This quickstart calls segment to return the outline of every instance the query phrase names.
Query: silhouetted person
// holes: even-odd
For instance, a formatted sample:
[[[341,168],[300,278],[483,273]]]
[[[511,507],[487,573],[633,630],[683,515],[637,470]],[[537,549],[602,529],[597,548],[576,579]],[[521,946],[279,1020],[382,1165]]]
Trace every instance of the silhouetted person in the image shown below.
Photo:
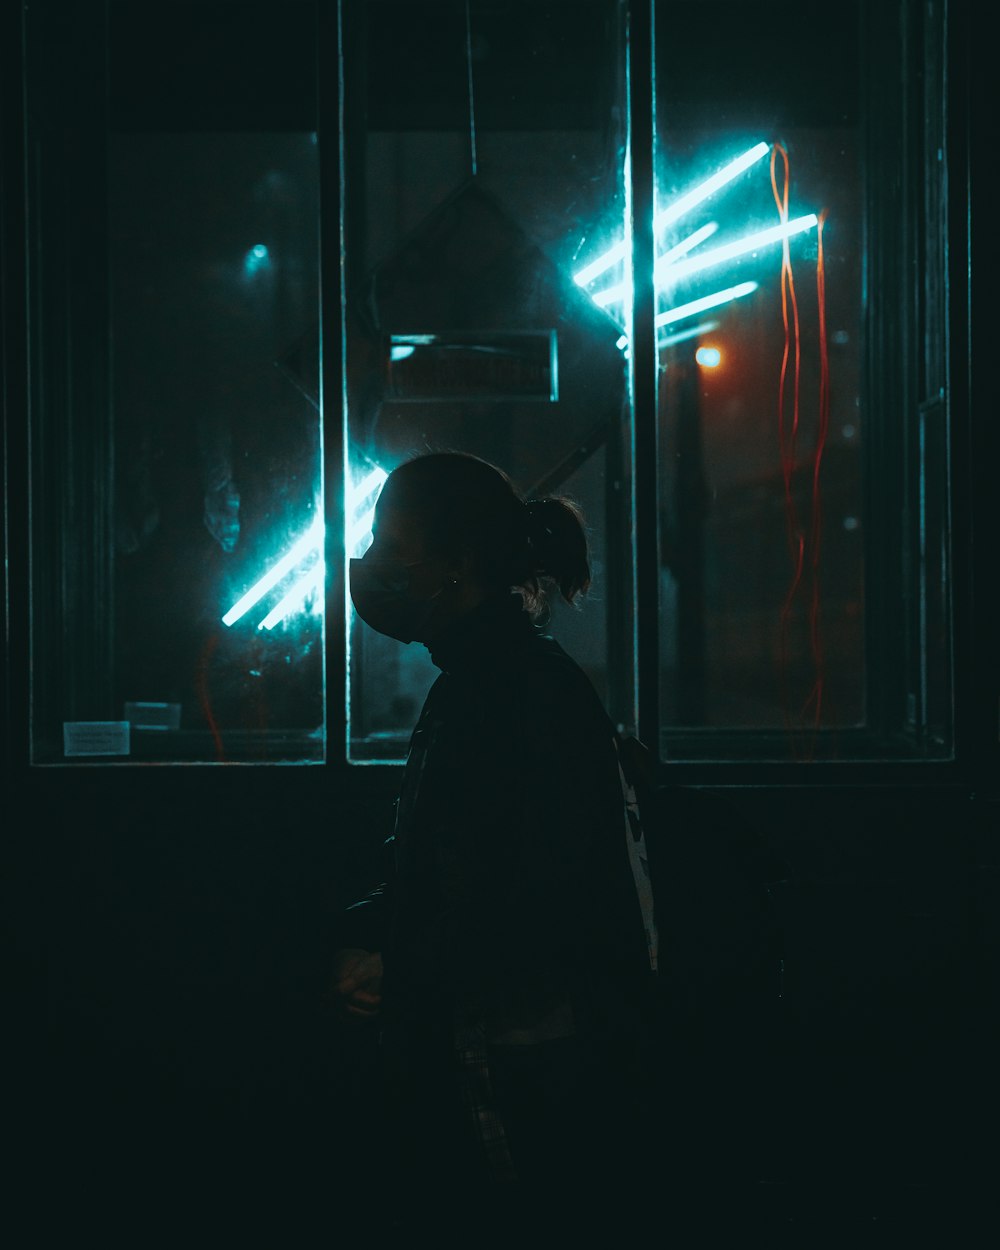
[[[345,913],[335,965],[335,994],[345,1016],[378,1029],[388,1113],[385,1157],[371,1164],[381,1197],[371,1215],[437,1234],[464,1229],[474,1244],[480,1231],[520,1228],[592,1232],[608,1218],[620,1234],[641,1230],[646,1142],[642,1133],[642,1049],[655,937],[637,861],[630,853],[615,731],[590,682],[576,662],[535,621],[544,610],[546,584],[572,605],[590,586],[584,519],[571,501],[555,498],[525,502],[502,471],[471,455],[435,452],[404,462],[389,476],[377,503],[371,549],[350,568],[350,590],[358,614],[371,628],[405,642],[423,642],[441,673],[430,691],[410,741],[384,883]]]

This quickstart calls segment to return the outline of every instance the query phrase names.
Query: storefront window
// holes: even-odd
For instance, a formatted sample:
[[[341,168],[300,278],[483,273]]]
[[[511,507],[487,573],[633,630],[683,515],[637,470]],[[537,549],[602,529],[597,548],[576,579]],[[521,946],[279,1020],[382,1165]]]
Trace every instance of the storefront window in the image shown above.
[[[311,3],[170,4],[157,41],[149,41],[149,6],[45,0],[25,10],[26,161],[29,330],[31,757],[35,764],[119,762],[399,764],[435,669],[421,644],[402,645],[361,625],[345,592],[348,561],[367,550],[378,491],[396,464],[427,450],[471,451],[501,466],[526,496],[568,495],[584,510],[593,552],[593,586],[579,610],[553,602],[548,627],[584,667],[617,726],[642,731],[663,764],[948,759],[953,750],[948,237],[947,7],[941,0],[712,6],[675,0],[343,0],[331,11]],[[636,261],[652,221],[651,274]]]
[[[148,17],[132,5],[41,5],[29,11],[28,138],[32,199],[30,276],[33,311],[33,756],[36,761],[315,761],[324,758],[323,606],[323,494],[318,363],[300,344],[319,314],[318,162],[315,129],[314,16],[309,5],[176,6],[160,40],[149,43]],[[246,43],[252,29],[269,30],[265,43]]]
[[[574,653],[619,719],[628,715],[631,698],[628,604],[632,595],[626,467],[630,408],[621,330],[611,310],[598,307],[574,277],[590,257],[620,241],[625,227],[626,109],[624,66],[625,7],[616,1],[416,4],[381,0],[345,7],[346,437],[348,470],[346,559],[363,553],[370,539],[371,510],[384,475],[412,454],[434,449],[473,452],[503,467],[525,495],[568,494],[584,509],[594,554],[593,590],[578,612],[554,606],[550,629]],[[401,760],[424,695],[437,674],[424,647],[378,636],[359,623],[347,605],[349,757],[358,762]]]
[[[661,0],[655,5],[655,226],[658,346],[660,751],[673,758],[837,759],[876,754],[948,754],[949,641],[947,623],[947,413],[934,338],[899,335],[900,327],[940,324],[945,297],[942,258],[934,243],[943,229],[940,64],[943,31],[941,6],[787,3],[716,5],[707,32],[704,6]],[[923,292],[906,289],[912,271],[925,273]],[[936,628],[920,622],[930,604]]]

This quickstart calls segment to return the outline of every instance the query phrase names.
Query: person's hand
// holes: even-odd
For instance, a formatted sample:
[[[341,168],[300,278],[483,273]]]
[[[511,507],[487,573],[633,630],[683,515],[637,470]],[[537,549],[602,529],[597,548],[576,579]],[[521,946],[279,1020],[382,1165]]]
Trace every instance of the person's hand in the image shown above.
[[[345,948],[335,953],[332,982],[332,997],[339,1014],[358,1021],[372,1020],[378,1016],[381,1006],[382,959],[380,953],[356,948]]]

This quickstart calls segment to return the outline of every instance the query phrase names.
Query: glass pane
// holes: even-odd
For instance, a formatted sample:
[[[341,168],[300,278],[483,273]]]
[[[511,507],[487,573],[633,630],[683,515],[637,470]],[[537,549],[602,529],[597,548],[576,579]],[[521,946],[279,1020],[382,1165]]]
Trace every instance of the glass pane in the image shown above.
[[[781,756],[801,737],[862,726],[866,716],[864,553],[868,518],[863,501],[862,458],[868,424],[861,397],[864,224],[859,88],[857,5],[842,5],[832,22],[825,7],[808,3],[714,5],[709,32],[703,5],[663,2],[656,9],[657,138],[656,191],[661,517],[661,749],[698,753],[697,731],[772,730]]]
[[[29,137],[36,166],[33,265],[37,326],[34,390],[33,641],[35,659],[56,658],[33,685],[35,761],[319,761],[324,755],[321,421],[317,359],[300,345],[318,316],[318,184],[311,5],[180,6],[155,43],[133,5],[78,5],[72,13],[94,49],[83,70],[70,54],[65,5],[32,6]],[[267,40],[246,40],[266,20]],[[72,138],[82,132],[84,152],[77,155]],[[77,131],[82,110],[93,125]]]
[[[630,601],[628,492],[624,485],[630,409],[619,319],[592,300],[575,277],[625,235],[624,10],[616,0],[422,3],[378,1],[349,12],[346,28],[346,317],[348,490],[345,559],[362,553],[368,544],[372,508],[385,474],[413,453],[438,448],[473,452],[501,466],[525,495],[570,494],[584,509],[595,557],[594,589],[578,611],[553,610],[549,628],[585,667],[616,720],[632,721],[631,662],[628,646],[611,640],[631,637],[621,604]],[[421,643],[403,645],[370,631],[349,613],[349,757],[356,762],[401,760],[424,695],[437,673]]]

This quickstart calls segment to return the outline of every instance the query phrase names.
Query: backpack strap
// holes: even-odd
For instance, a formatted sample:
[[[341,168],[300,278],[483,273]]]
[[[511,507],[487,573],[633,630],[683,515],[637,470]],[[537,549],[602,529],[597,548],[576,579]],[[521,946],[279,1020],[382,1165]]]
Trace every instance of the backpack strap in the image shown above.
[[[650,969],[654,973],[658,971],[659,941],[650,868],[636,782],[650,784],[652,760],[648,749],[637,738],[623,739],[617,733],[614,739],[616,748],[623,799],[625,840],[645,933]]]

